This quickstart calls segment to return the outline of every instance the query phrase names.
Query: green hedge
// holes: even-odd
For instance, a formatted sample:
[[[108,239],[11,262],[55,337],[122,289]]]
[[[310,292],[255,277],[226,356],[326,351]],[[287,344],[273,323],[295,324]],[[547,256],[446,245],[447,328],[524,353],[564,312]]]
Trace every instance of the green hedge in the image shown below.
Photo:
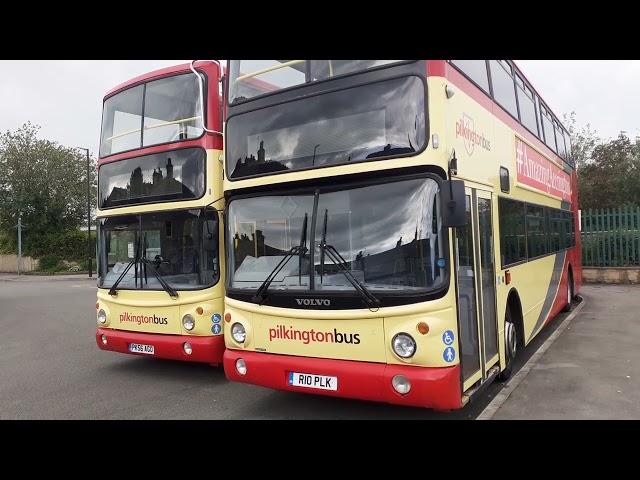
[[[54,271],[57,264],[63,260],[79,262],[85,267],[87,263],[87,232],[76,229],[71,229],[58,232],[43,233],[23,232],[23,255],[40,259],[40,269]],[[11,238],[0,234],[0,253],[7,254],[17,254],[17,242],[15,238]],[[95,231],[91,231],[91,257],[95,259]]]

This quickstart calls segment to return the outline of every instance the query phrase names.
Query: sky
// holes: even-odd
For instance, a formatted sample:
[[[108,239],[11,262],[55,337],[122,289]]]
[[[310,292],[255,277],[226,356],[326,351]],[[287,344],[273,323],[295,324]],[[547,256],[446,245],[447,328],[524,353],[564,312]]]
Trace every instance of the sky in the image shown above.
[[[89,148],[94,155],[98,152],[103,95],[119,84],[141,74],[157,69],[186,62],[186,60],[96,61],[12,61],[0,60],[0,131],[15,130],[27,121],[40,125],[40,137],[56,141],[66,146]],[[640,96],[636,91],[640,81],[640,61],[571,61],[517,60],[516,63],[553,111],[562,119],[563,114],[575,111],[578,125],[589,123],[602,139],[616,137],[622,129],[633,139],[640,134]]]

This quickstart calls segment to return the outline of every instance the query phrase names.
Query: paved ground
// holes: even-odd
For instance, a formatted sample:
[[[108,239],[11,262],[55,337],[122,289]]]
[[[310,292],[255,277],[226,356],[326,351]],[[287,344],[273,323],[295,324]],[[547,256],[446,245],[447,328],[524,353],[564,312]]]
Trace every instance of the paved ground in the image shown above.
[[[584,287],[582,293],[586,303],[580,312],[545,353],[497,412],[493,419],[640,419],[640,285],[594,285]]]
[[[421,409],[274,391],[253,386],[227,382],[222,370],[203,365],[159,360],[101,351],[95,346],[94,331],[95,280],[75,275],[48,277],[0,275],[0,419],[370,419],[474,419],[502,388],[499,384],[490,385],[480,398],[460,411],[444,414]],[[523,381],[528,396],[521,396],[517,389],[498,412],[496,418],[530,418],[535,407],[555,402],[538,397],[557,393],[565,410],[564,418],[571,418],[584,407],[579,403],[600,407],[597,395],[610,384],[622,393],[612,393],[619,400],[632,397],[633,367],[638,378],[638,351],[627,358],[628,371],[620,370],[623,360],[615,360],[616,353],[638,345],[628,334],[633,323],[632,318],[622,319],[623,308],[619,307],[620,319],[610,318],[608,306],[620,297],[624,305],[633,300],[640,307],[640,287],[591,287],[586,297],[607,298],[606,308],[609,327],[594,331],[588,324],[581,332],[573,333],[579,323],[577,317],[556,343],[560,345],[568,332],[583,343],[579,350],[575,343],[560,348],[566,356],[572,351],[580,357],[551,361],[546,365],[575,363],[581,367],[556,366],[530,373],[533,382],[538,374],[578,370],[566,390],[544,382],[558,382],[547,378],[539,387]],[[559,316],[520,356],[517,367],[523,364],[563,320]],[[601,347],[585,348],[584,343],[601,342],[599,332],[608,338]],[[597,305],[585,309],[594,324],[598,317]],[[581,362],[591,360],[596,363],[591,370],[583,370]],[[631,416],[635,410],[630,406],[616,414]],[[554,353],[555,343],[543,358]],[[605,357],[608,363],[598,366],[598,361]],[[590,410],[595,418],[601,418],[596,410]],[[635,417],[640,417],[636,406]]]

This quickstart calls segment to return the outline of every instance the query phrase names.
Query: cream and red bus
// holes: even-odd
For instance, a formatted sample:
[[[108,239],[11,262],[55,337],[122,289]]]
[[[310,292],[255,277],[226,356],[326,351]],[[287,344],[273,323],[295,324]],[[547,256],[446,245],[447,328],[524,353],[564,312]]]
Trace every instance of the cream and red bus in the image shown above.
[[[222,70],[218,61],[199,61],[155,71],[135,78],[113,89],[104,98],[98,179],[98,290],[96,307],[97,321],[96,341],[99,348],[122,353],[169,359],[220,364],[224,348],[222,325],[224,282],[223,230],[221,226],[222,196]]]
[[[226,273],[224,370],[228,379],[278,389],[449,410],[461,408],[495,378],[503,380],[510,376],[516,356],[560,310],[569,309],[582,281],[577,229],[577,187],[567,131],[513,61],[230,60],[225,131]]]

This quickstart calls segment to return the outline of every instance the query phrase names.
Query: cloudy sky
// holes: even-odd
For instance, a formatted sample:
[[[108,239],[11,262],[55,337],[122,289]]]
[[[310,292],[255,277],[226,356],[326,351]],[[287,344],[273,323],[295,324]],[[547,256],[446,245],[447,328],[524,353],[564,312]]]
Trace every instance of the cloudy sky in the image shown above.
[[[178,60],[144,60],[140,61],[0,61],[0,131],[14,130],[28,120],[41,126],[41,136],[68,146],[88,147],[93,152],[97,152],[99,141],[102,101],[104,94],[113,87],[137,75],[159,68],[186,62]],[[579,124],[590,123],[602,138],[615,137],[622,129],[632,138],[640,134],[640,95],[636,92],[640,81],[640,61],[565,61],[519,60],[518,65],[558,116],[575,110]]]

